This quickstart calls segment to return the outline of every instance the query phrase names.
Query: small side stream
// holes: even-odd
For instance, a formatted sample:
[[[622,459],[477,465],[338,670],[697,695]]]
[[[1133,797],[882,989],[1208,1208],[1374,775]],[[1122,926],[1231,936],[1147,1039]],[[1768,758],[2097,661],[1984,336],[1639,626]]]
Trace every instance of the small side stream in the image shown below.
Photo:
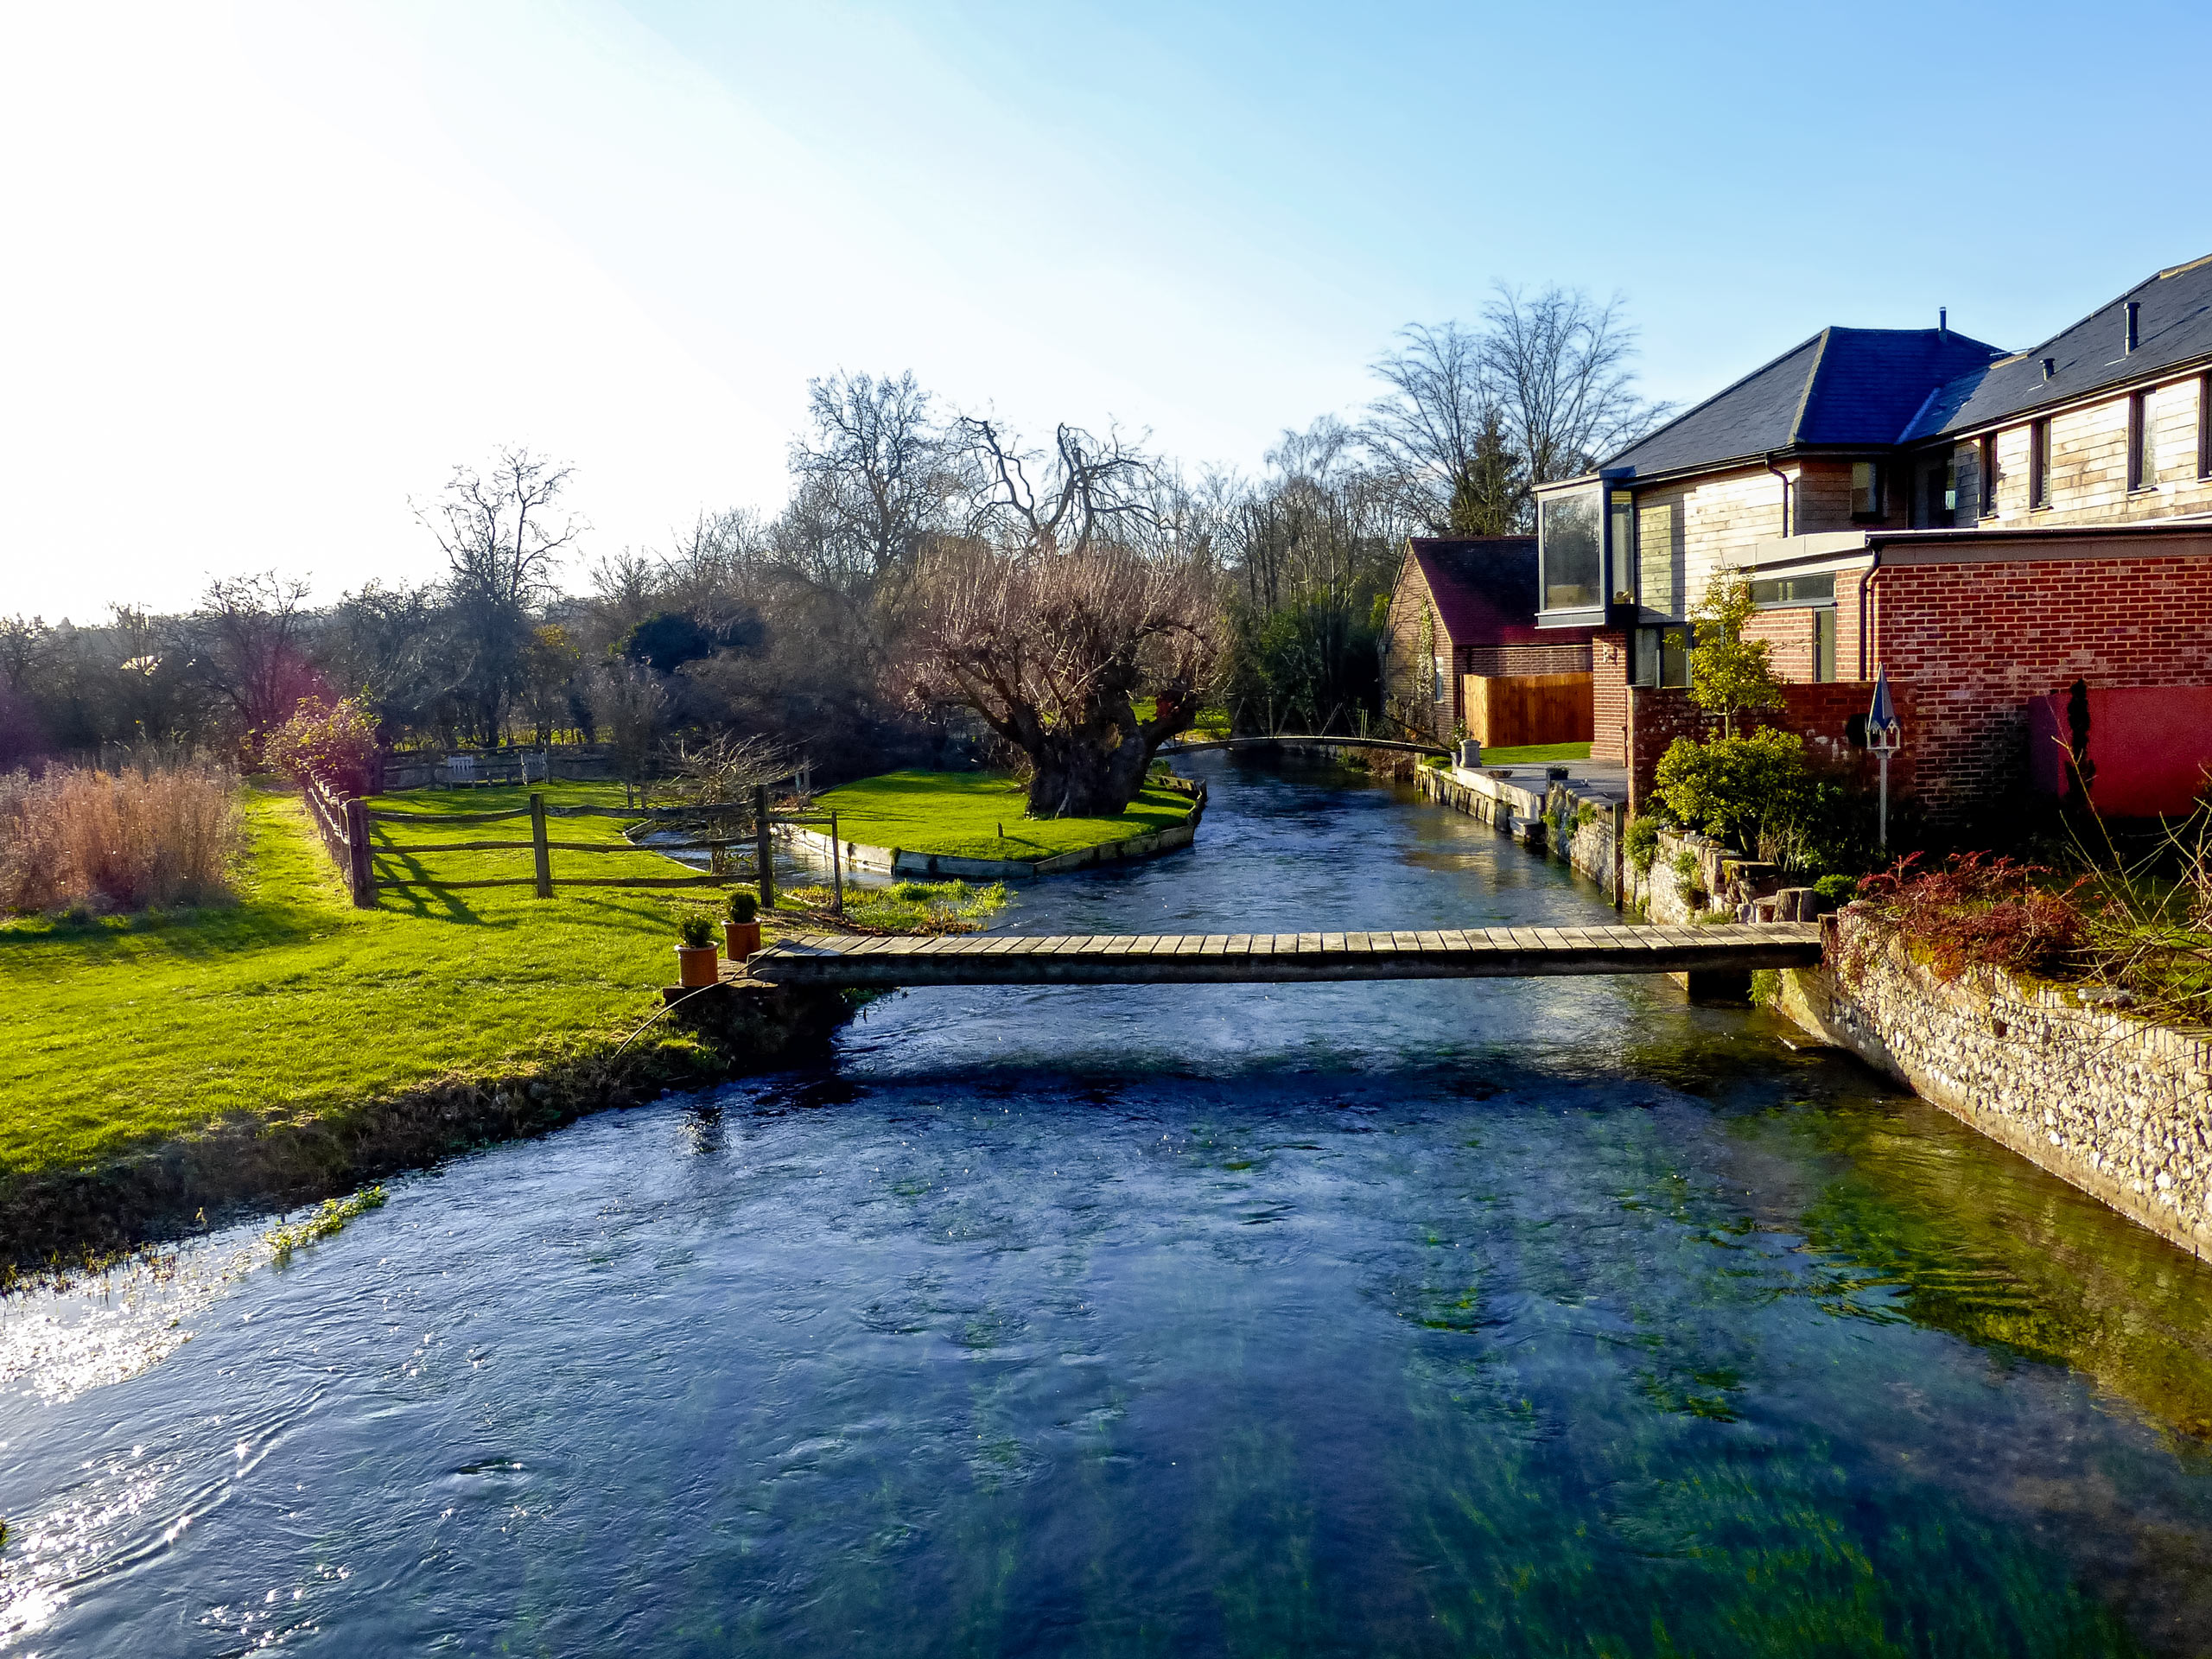
[[[947,989],[888,997],[863,1012],[832,1065],[599,1119],[394,1184],[391,1204],[275,1270],[235,1236],[192,1251],[174,1279],[0,1305],[0,1652],[215,1655],[273,1642],[366,1655],[430,1650],[690,1653],[2191,1654],[2212,1626],[2212,1271],[1761,1014],[1685,1007],[1662,982],[1591,980],[1253,987]],[[1033,932],[1564,925],[1601,913],[1594,888],[1403,789],[1206,759],[1213,799],[1195,852],[1025,889],[1002,925]]]

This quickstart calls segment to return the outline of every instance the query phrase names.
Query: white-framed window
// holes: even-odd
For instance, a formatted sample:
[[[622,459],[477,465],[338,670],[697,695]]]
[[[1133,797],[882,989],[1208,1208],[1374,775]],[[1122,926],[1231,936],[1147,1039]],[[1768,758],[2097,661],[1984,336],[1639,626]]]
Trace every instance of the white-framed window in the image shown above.
[[[1433,678],[1431,701],[1440,704],[1447,700],[1446,659],[1442,654],[1432,657]]]

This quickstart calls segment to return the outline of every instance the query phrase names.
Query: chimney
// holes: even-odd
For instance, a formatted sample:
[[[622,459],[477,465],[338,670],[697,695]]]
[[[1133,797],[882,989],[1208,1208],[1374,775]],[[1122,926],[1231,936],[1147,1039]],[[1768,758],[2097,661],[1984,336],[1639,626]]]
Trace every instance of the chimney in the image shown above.
[[[2055,377],[2056,370],[2056,359],[2052,356],[2045,356],[2041,360],[2043,378],[2047,381]]]
[[[2126,351],[2131,353],[2139,347],[2139,304],[2136,301],[2126,302]]]
[[[1939,321],[1938,328],[1939,339],[1948,339],[1948,307],[1939,307]]]

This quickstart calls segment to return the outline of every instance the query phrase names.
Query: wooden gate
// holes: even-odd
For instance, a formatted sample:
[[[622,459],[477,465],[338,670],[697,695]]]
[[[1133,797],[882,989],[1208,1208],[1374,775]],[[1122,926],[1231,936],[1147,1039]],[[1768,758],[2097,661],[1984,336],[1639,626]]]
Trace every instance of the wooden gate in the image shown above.
[[[1468,735],[1486,747],[1507,747],[1592,741],[1594,730],[1592,674],[1586,672],[1515,676],[1463,676],[1465,715]]]

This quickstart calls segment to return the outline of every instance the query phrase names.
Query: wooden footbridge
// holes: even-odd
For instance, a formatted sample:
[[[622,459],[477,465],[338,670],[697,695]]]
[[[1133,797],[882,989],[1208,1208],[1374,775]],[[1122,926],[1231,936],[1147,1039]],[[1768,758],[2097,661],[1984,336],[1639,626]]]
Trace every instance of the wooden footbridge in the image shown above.
[[[1163,756],[1220,750],[1231,752],[1274,747],[1327,747],[1408,753],[1422,755],[1449,755],[1452,751],[1438,744],[1346,734],[1272,734],[1193,740],[1176,737],[1162,744],[1157,753]]]
[[[1708,977],[1817,964],[1823,952],[1818,925],[1788,921],[1678,928],[1649,926],[1527,927],[1386,932],[1068,936],[1001,935],[876,938],[815,934],[783,938],[745,963],[749,978],[776,985],[867,988],[935,986],[1327,982],[1358,980],[1672,974]]]

